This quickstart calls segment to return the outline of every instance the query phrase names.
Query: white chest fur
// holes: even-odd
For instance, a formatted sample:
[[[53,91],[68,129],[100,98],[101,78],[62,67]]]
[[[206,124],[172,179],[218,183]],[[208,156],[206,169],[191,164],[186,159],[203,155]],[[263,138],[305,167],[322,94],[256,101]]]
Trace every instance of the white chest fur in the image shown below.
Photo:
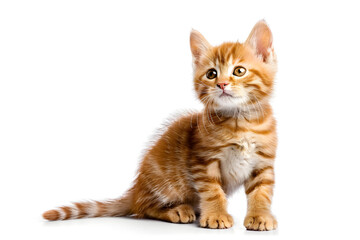
[[[230,194],[243,184],[245,180],[249,178],[250,175],[258,161],[255,154],[255,143],[252,143],[246,140],[242,140],[231,145],[223,148],[220,160],[221,162],[221,172],[222,178],[225,184],[225,189],[227,194]]]

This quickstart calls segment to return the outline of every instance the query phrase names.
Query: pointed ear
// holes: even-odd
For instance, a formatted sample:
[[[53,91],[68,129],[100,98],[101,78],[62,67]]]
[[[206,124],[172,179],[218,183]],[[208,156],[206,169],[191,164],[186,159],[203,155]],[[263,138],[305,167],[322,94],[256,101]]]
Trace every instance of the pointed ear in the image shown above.
[[[193,29],[191,32],[190,37],[190,45],[193,58],[195,63],[199,63],[198,62],[201,56],[205,54],[205,52],[209,50],[211,47],[211,46],[201,33]]]
[[[253,28],[246,41],[245,44],[249,45],[264,62],[268,62],[272,61],[273,53],[273,39],[272,34],[270,29],[264,20],[259,20]]]

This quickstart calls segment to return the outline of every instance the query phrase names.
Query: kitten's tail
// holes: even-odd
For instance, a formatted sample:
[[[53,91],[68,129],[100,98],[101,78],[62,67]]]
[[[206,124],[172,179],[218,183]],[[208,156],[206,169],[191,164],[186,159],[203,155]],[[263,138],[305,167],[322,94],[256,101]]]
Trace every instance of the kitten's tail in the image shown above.
[[[64,220],[73,219],[87,218],[94,217],[101,217],[110,216],[114,217],[119,216],[123,216],[132,215],[131,211],[133,200],[133,194],[131,189],[124,196],[118,199],[109,200],[105,201],[99,201],[79,202],[75,203],[71,206],[66,206],[60,207],[56,209],[50,210],[43,213],[43,218],[50,221]]]

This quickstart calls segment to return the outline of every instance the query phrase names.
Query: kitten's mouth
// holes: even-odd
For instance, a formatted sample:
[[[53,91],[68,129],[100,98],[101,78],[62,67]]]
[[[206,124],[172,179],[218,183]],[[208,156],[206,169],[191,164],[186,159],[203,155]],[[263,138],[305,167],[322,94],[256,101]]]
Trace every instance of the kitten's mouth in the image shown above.
[[[224,92],[218,97],[234,97],[232,95],[225,92]]]

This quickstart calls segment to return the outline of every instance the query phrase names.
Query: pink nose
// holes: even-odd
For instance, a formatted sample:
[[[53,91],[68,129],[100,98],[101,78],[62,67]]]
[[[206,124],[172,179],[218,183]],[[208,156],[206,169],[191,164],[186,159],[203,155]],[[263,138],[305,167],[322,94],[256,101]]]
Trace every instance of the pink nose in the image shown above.
[[[223,90],[225,89],[225,87],[230,83],[218,83],[217,86],[218,87]]]

